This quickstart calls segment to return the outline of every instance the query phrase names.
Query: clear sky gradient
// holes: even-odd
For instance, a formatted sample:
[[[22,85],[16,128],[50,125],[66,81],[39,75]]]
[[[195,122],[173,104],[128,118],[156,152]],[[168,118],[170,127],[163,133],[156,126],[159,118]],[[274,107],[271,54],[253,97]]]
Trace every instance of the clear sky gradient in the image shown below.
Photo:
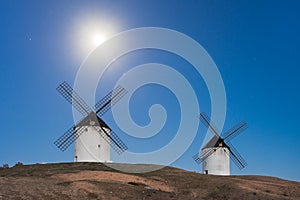
[[[239,174],[265,175],[300,181],[300,148],[298,143],[300,139],[299,122],[300,83],[299,85],[300,4],[295,1],[158,1],[52,1],[47,2],[37,1],[11,1],[1,0],[0,5],[0,90],[1,130],[0,163],[13,165],[19,161],[26,163],[73,161],[73,147],[63,153],[52,143],[71,126],[73,122],[71,106],[54,90],[64,80],[73,85],[77,70],[92,48],[86,42],[89,27],[97,27],[113,34],[133,28],[149,26],[165,27],[179,31],[193,38],[205,48],[217,65],[224,81],[227,97],[227,114],[224,131],[242,120],[248,121],[249,128],[231,141],[248,163],[247,167],[241,171],[232,164],[231,173]],[[149,124],[148,109],[153,103],[163,104],[168,113],[166,125],[160,134],[148,141],[138,141],[120,133],[119,135],[133,151],[142,152],[153,150],[167,143],[177,129],[180,116],[178,103],[174,95],[165,88],[155,85],[150,85],[142,88],[133,95],[130,107],[133,119],[140,125]],[[162,63],[173,67],[185,75],[195,90],[201,106],[201,111],[210,112],[209,95],[202,79],[187,62],[173,55],[153,50],[144,50],[126,55],[111,66],[98,88],[96,99],[100,98],[114,86],[114,81],[133,66],[150,62]],[[198,151],[201,145],[205,128],[201,125],[194,141],[187,151],[172,166],[194,171],[200,171],[201,167],[195,163],[191,157]],[[110,112],[103,118],[116,132],[120,131],[111,116]],[[179,66],[185,66],[183,71]]]

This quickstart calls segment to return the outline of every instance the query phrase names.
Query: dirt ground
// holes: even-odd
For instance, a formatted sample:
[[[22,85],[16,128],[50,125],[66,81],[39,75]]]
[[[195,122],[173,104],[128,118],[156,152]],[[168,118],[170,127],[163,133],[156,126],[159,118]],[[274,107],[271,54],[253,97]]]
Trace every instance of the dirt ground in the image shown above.
[[[271,177],[257,176],[223,176],[205,175],[169,167],[153,172],[140,174],[129,174],[114,170],[100,163],[61,163],[59,164],[42,164],[17,166],[7,169],[0,169],[0,199],[275,199],[300,199],[300,183]],[[137,167],[137,165],[125,165],[128,167]]]

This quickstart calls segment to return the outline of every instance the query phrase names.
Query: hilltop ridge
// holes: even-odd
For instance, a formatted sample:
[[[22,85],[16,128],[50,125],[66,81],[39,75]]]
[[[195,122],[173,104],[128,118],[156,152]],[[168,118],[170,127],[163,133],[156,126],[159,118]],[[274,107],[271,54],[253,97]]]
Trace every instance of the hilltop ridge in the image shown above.
[[[223,176],[205,175],[170,167],[165,167],[159,170],[147,173],[126,173],[115,170],[101,163],[58,163],[54,164],[19,165],[11,168],[0,170],[0,199],[275,199],[300,199],[300,183],[272,177],[258,176]],[[144,165],[118,164],[112,163],[109,165],[123,165],[130,168],[148,166]]]

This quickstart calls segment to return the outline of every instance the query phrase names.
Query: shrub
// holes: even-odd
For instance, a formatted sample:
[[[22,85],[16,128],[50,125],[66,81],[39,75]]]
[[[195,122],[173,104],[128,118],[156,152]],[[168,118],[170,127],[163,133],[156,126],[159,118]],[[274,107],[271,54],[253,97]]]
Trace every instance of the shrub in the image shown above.
[[[23,166],[23,163],[21,162],[17,162],[14,167],[21,166]]]
[[[1,168],[2,169],[8,169],[9,167],[9,165],[7,164],[3,164]]]

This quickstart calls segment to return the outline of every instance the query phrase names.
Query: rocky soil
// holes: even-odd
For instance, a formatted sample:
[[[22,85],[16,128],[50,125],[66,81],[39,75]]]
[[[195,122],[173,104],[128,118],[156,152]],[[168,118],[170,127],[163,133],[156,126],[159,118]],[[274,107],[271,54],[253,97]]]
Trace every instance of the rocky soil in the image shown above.
[[[174,168],[166,167],[160,170],[148,173],[139,173],[131,174],[118,171],[100,163],[60,163],[56,164],[46,164],[22,165],[0,170],[0,199],[81,199],[168,199],[271,199],[277,200],[288,199],[300,199],[300,183],[271,177],[255,176],[223,176],[205,175]],[[143,165],[123,165],[134,169],[136,167],[143,167]],[[110,164],[113,165],[121,165],[119,164]]]

